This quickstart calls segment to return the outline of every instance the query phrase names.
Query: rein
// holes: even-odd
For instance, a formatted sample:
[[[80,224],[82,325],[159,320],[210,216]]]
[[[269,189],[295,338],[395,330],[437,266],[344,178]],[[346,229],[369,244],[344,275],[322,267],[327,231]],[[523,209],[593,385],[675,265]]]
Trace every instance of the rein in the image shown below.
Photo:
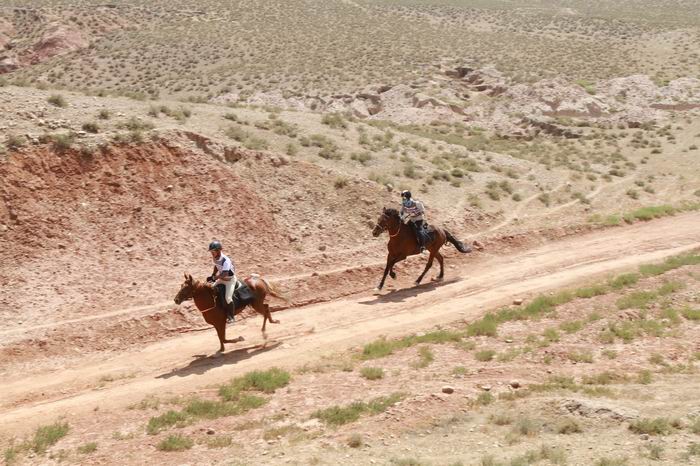
[[[399,222],[399,225],[397,230],[395,234],[392,235],[388,228],[387,229],[387,233],[389,234],[390,238],[396,237],[400,232],[401,228],[401,222]]]
[[[216,308],[217,306],[215,305],[211,307],[204,310],[200,310],[201,313],[203,314],[212,310]]]

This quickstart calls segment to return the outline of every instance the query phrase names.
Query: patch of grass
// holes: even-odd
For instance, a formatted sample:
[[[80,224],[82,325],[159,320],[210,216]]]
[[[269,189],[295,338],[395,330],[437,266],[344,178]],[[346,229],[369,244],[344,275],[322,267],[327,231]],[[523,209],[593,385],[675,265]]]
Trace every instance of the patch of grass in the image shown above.
[[[650,206],[637,209],[624,215],[623,218],[627,223],[632,223],[636,220],[647,221],[657,218],[674,215],[677,211],[672,205],[661,205],[659,206]]]
[[[684,288],[685,286],[683,283],[675,281],[668,281],[670,282],[665,282],[662,286],[657,289],[656,292],[659,296],[665,296],[676,292]]]
[[[382,368],[372,367],[363,367],[360,371],[361,376],[369,380],[376,380],[384,378],[384,372]]]
[[[148,434],[154,435],[165,429],[179,424],[182,425],[187,421],[187,417],[184,413],[172,410],[158,416],[152,417],[149,421],[146,428]]]
[[[560,341],[560,336],[558,332],[555,328],[547,328],[543,333],[543,337],[546,341],[551,343]]]
[[[478,395],[478,396],[475,401],[476,404],[479,405],[483,406],[488,405],[494,402],[494,398],[492,394],[489,392],[483,392]]]
[[[607,349],[602,351],[602,355],[608,359],[616,359],[618,355],[618,354],[616,351],[612,350],[607,350]]]
[[[579,288],[574,292],[577,298],[581,298],[586,299],[606,294],[610,290],[604,285],[599,285],[594,285],[587,287]]]
[[[481,319],[474,322],[470,324],[467,328],[467,336],[496,336],[497,332],[498,323],[496,317],[492,314],[489,313]]]
[[[431,364],[434,360],[434,355],[428,346],[424,346],[418,349],[419,360],[411,365],[415,368],[424,368]]]
[[[627,273],[618,276],[612,279],[609,284],[612,288],[617,290],[634,285],[638,282],[640,277],[639,274],[633,273]]]
[[[459,375],[459,376],[467,374],[467,372],[468,372],[466,368],[462,366],[458,366],[454,368],[453,369],[452,373],[455,375]]]
[[[56,422],[49,425],[39,427],[35,432],[33,439],[31,441],[31,449],[36,453],[41,454],[45,453],[48,448],[58,442],[62,438],[66,436],[70,429],[68,422]]]
[[[6,466],[10,466],[16,462],[19,454],[23,449],[21,446],[12,445],[4,450],[4,463]]]
[[[481,350],[475,353],[475,358],[479,361],[484,362],[491,361],[494,357],[496,353],[494,350]]]
[[[337,426],[356,421],[363,413],[377,414],[381,413],[401,400],[405,396],[401,393],[395,393],[389,396],[376,398],[367,403],[358,401],[346,406],[334,406],[320,410],[315,411],[312,415],[313,418],[317,418],[329,425]]]
[[[286,371],[274,367],[265,371],[255,371],[247,373],[242,377],[236,378],[227,384],[219,387],[219,395],[226,401],[237,400],[243,391],[257,391],[269,394],[287,385],[291,378],[290,374]]]
[[[669,435],[673,430],[668,418],[657,418],[653,419],[643,418],[632,422],[629,426],[629,430],[637,434],[658,435]]]
[[[157,445],[157,449],[161,451],[182,451],[190,449],[194,445],[194,441],[189,438],[179,434],[174,434],[176,435],[171,435],[164,439]]]
[[[77,451],[82,454],[88,454],[96,451],[98,446],[99,445],[95,442],[89,442],[77,448]]]
[[[655,264],[646,264],[639,267],[639,272],[644,275],[649,276],[661,275],[662,274],[680,267],[688,265],[695,265],[700,264],[700,254],[684,254],[682,255],[676,256],[666,259],[664,262]]]
[[[641,309],[645,308],[659,296],[656,292],[644,291],[637,291],[629,294],[618,299],[616,302],[617,308],[623,310],[632,308]]]
[[[434,344],[455,343],[460,342],[465,333],[443,330],[436,330],[438,331],[429,332],[422,335],[413,335],[394,340],[389,340],[381,338],[365,345],[362,352],[359,357],[364,360],[376,359],[388,356],[394,352],[403,349],[419,344],[424,343]]]
[[[700,309],[692,309],[687,307],[683,309],[682,308],[681,313],[683,317],[689,320],[696,321],[700,320]]]

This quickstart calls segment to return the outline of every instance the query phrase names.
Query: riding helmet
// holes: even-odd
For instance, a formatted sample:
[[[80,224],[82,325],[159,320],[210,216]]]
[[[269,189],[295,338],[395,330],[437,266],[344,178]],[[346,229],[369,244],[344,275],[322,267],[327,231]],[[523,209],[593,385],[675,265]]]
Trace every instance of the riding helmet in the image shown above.
[[[222,250],[222,243],[217,240],[215,240],[210,243],[208,249],[210,250],[208,251],[217,250]]]

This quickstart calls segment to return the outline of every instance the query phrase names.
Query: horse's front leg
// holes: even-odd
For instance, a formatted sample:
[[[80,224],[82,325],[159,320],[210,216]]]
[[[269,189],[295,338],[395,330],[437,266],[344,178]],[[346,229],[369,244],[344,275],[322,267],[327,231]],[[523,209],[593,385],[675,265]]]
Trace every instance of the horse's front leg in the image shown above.
[[[390,256],[388,256],[386,266],[384,271],[383,276],[377,288],[379,291],[383,288],[386,278],[389,272],[392,268],[396,261],[395,259]]]
[[[430,255],[427,263],[424,270],[418,278],[415,283],[417,286],[421,282],[427,272],[432,266],[434,258],[435,253],[432,251],[430,251]]]

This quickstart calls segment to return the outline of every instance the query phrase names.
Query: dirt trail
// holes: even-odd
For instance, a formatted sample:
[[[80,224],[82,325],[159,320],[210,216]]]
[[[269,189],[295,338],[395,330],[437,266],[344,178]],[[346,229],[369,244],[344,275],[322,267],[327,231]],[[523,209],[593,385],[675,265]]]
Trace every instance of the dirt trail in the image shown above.
[[[101,411],[119,409],[150,394],[187,392],[222,381],[251,370],[274,366],[297,366],[327,353],[358,346],[381,335],[400,335],[465,318],[474,319],[487,309],[506,303],[515,296],[524,296],[568,285],[579,286],[591,277],[665,258],[700,246],[700,213],[692,213],[647,223],[601,231],[549,243],[533,249],[507,256],[484,256],[480,261],[464,261],[458,270],[448,269],[447,275],[451,280],[411,288],[406,274],[398,284],[406,287],[380,296],[368,295],[289,310],[279,314],[283,324],[268,328],[270,339],[264,348],[260,332],[261,318],[250,319],[229,327],[229,337],[243,335],[246,339],[244,346],[230,346],[229,352],[218,358],[209,357],[218,346],[213,330],[192,333],[153,344],[98,363],[75,364],[63,370],[0,381],[0,412],[6,432],[22,432],[47,419],[62,415],[72,415],[94,410],[98,405]]]

